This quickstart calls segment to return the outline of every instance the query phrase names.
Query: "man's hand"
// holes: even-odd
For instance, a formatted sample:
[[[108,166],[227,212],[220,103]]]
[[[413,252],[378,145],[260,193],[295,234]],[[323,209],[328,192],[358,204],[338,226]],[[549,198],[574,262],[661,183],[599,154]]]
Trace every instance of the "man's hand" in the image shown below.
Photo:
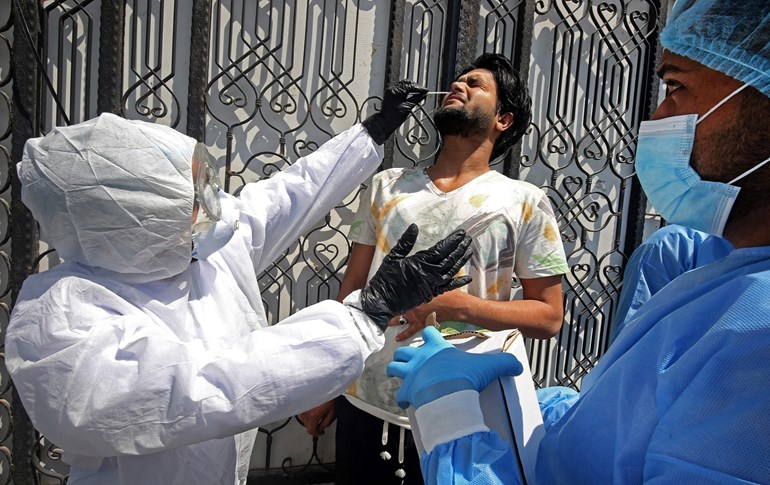
[[[393,132],[407,119],[413,108],[423,101],[428,93],[428,89],[412,81],[402,80],[387,88],[384,95],[380,112],[373,114],[366,119],[362,123],[369,134],[377,144],[382,145]]]
[[[406,340],[419,332],[426,327],[427,323],[426,321],[428,316],[434,311],[430,309],[434,306],[429,302],[403,314],[402,316],[396,317],[389,322],[389,325],[403,325],[404,329],[395,336],[395,340],[398,342]]]
[[[361,310],[383,330],[387,327],[389,321],[393,316],[404,312],[430,300],[440,294],[464,286],[471,281],[470,276],[454,277],[471,256],[471,238],[467,236],[463,230],[457,230],[431,247],[409,255],[417,238],[418,229],[416,224],[411,224],[388,255],[384,258],[379,268],[366,287],[361,290]]]
[[[332,424],[336,418],[336,413],[335,409],[336,403],[334,399],[300,414],[299,417],[309,434],[317,437],[323,435],[326,428]]]
[[[403,325],[403,329],[395,338],[396,341],[403,341],[408,339],[426,327],[428,316],[432,313],[436,313],[436,321],[439,323],[452,319],[449,315],[452,311],[459,303],[460,299],[467,294],[459,290],[454,290],[437,296],[429,302],[418,306],[411,310],[404,313],[403,316],[394,317],[389,324],[392,325]],[[405,325],[403,320],[406,320]]]

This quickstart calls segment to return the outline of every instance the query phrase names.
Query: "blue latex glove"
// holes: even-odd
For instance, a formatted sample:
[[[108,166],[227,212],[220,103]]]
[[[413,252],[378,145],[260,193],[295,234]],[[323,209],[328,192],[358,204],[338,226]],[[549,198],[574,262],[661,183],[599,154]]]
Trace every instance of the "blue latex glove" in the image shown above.
[[[433,327],[428,327],[423,330],[424,345],[417,347],[402,347],[396,350],[393,361],[387,367],[387,376],[403,378],[404,382],[396,394],[396,399],[399,406],[405,409],[411,405],[416,408],[449,394],[463,390],[475,390],[480,392],[494,380],[502,376],[514,376],[520,374],[523,368],[520,362],[512,355],[504,352],[492,354],[475,354],[461,351],[445,340],[439,331]]]

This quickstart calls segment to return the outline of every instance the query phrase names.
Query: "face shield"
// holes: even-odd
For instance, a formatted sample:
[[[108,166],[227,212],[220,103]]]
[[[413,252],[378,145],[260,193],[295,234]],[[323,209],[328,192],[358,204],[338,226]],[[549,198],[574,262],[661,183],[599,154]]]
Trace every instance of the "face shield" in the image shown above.
[[[206,259],[226,245],[233,236],[238,225],[237,220],[233,223],[229,223],[222,220],[222,205],[218,177],[213,158],[203,143],[196,143],[193,154],[193,165],[198,167],[194,175],[194,202],[193,211],[196,215],[192,225],[192,256],[193,260]]]
[[[214,161],[204,143],[198,142],[195,146],[193,154],[193,161],[197,166],[197,173],[195,174],[194,187],[195,195],[193,212],[197,206],[197,215],[195,224],[215,222],[221,220],[221,204],[219,194],[219,181],[217,171],[214,165]]]

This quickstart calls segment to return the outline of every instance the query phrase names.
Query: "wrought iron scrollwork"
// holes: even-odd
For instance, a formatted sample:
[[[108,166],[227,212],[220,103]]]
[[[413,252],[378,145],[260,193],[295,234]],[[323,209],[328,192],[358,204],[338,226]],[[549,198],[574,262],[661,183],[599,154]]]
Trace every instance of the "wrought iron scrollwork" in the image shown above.
[[[11,96],[14,80],[14,71],[12,63],[13,47],[12,43],[14,19],[10,6],[0,9],[0,220],[0,335],[5,336],[9,321],[11,304],[11,271],[10,248],[11,227],[10,190],[13,163],[11,155],[12,131],[12,110]],[[13,478],[12,472],[13,456],[11,451],[12,445],[12,383],[5,366],[4,341],[0,341],[0,484],[10,484]]]
[[[649,68],[655,55],[655,48],[651,43],[658,28],[659,4],[652,1],[633,0],[601,1],[554,0],[534,2],[533,65],[529,66],[529,83],[533,100],[533,126],[522,142],[521,177],[543,187],[551,200],[557,215],[570,266],[565,295],[565,326],[560,336],[549,346],[533,342],[529,343],[535,380],[540,385],[559,384],[578,388],[582,377],[605,351],[612,317],[617,303],[628,244],[624,214],[639,201],[631,198],[629,193],[636,129],[648,109],[646,93],[652,80]]]
[[[303,464],[298,466],[293,464],[293,459],[290,457],[285,457],[281,464],[281,468],[287,476],[298,476],[306,472],[313,466],[317,466],[328,472],[333,472],[334,468],[327,464],[323,460],[319,455],[319,451],[318,447],[319,441],[319,437],[314,436],[312,439],[312,451],[309,459]],[[300,425],[305,426],[304,425],[299,417],[295,417],[296,420]]]
[[[182,114],[176,87],[178,82],[176,70],[178,51],[177,47],[181,6],[179,1],[153,0],[133,0],[127,4],[126,12],[127,16],[126,51],[124,71],[128,73],[128,84],[124,88],[122,94],[122,114],[128,118],[137,118],[177,127]]]

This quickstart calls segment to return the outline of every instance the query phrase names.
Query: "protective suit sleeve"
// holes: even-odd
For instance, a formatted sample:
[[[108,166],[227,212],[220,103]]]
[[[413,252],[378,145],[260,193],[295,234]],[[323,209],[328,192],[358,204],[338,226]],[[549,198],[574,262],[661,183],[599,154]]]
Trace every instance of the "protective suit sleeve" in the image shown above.
[[[321,220],[337,204],[360,185],[378,166],[382,159],[383,148],[375,144],[364,128],[359,124],[329,140],[312,153],[298,160],[290,166],[267,179],[245,185],[239,196],[242,203],[240,210],[249,220],[254,262],[258,273],[262,271],[280,255],[288,246]]]
[[[426,483],[430,485],[457,485],[461,484],[488,485],[515,485],[521,483],[518,473],[518,467],[508,443],[486,427],[480,408],[478,391],[466,390],[445,396],[422,406],[414,414],[426,452],[421,455],[421,467]]]
[[[108,291],[83,279],[63,278],[41,297],[19,300],[6,343],[7,364],[25,408],[38,429],[68,453],[97,457],[144,454],[233,435],[296,414],[331,399],[343,392],[362,372],[366,357],[382,345],[382,336],[362,312],[333,301],[322,302],[305,309],[271,327],[244,333],[235,345],[219,346],[200,339],[183,339],[146,313],[130,311],[131,303],[120,304]],[[62,304],[63,294],[69,299]]]

